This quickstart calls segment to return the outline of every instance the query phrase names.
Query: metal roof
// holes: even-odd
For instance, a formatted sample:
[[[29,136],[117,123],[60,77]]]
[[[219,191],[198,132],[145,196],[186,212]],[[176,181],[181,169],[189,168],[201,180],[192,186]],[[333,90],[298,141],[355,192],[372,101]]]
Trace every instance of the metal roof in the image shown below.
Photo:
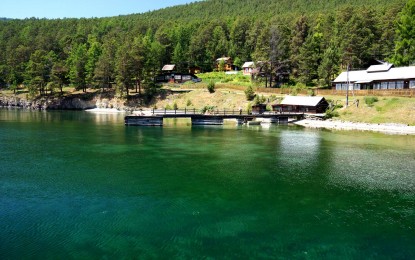
[[[254,66],[254,62],[245,62],[242,67],[243,68],[253,68]]]
[[[162,71],[173,71],[175,67],[175,65],[164,65],[162,69]]]
[[[312,106],[317,106],[324,98],[325,97],[311,96],[287,96],[283,99],[285,100],[282,100],[281,105],[293,105]]]
[[[375,81],[396,80],[415,79],[415,66],[409,66],[407,67],[403,67],[391,68],[387,71],[371,72],[370,73],[366,70],[353,71],[349,71],[349,81],[353,83],[355,82],[370,81]],[[332,83],[338,83],[347,82],[347,72],[342,72]]]
[[[379,72],[383,72],[388,71],[392,68],[393,64],[389,63],[385,63],[378,65],[374,65],[370,66],[367,70],[368,73]]]

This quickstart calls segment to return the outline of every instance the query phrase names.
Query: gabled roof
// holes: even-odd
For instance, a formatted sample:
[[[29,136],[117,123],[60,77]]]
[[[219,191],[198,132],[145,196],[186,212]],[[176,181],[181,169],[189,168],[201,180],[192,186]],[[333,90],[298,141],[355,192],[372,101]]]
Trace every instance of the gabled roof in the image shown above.
[[[254,62],[245,62],[242,67],[243,68],[253,68],[254,66]]]
[[[164,65],[162,69],[162,71],[173,71],[175,69],[175,65]]]
[[[387,71],[371,72],[370,73],[366,70],[353,71],[349,71],[348,79],[351,83],[360,82],[367,82],[387,80],[398,80],[415,79],[415,66],[409,66],[407,67],[403,67],[391,68]],[[347,82],[347,72],[343,72],[332,82],[335,83]]]
[[[281,105],[293,105],[312,106],[317,106],[323,99],[324,101],[324,97],[312,96],[287,96],[283,99],[285,100],[282,100]]]
[[[219,58],[215,61],[219,62],[223,60],[223,61],[227,61],[231,59],[230,57],[221,57],[223,58]]]

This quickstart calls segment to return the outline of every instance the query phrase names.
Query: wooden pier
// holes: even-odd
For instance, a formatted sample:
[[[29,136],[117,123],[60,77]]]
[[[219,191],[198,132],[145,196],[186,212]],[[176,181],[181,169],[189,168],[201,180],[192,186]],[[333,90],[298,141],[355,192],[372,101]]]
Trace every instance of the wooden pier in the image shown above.
[[[253,114],[248,111],[236,110],[219,110],[209,111],[209,113],[203,113],[195,109],[159,110],[152,109],[154,110],[144,112],[140,114],[125,116],[125,125],[130,126],[163,126],[163,118],[190,118],[192,122],[192,125],[223,125],[225,119],[232,119],[236,120],[238,124],[246,124],[254,121],[270,123],[284,124],[288,123],[289,118],[301,119],[304,118],[304,113],[283,113],[271,111],[259,114]]]

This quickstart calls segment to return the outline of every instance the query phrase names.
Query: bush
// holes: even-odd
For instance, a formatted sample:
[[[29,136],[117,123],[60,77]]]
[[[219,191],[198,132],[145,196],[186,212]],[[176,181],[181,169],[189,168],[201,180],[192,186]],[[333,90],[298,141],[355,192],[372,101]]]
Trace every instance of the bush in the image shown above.
[[[214,93],[215,91],[215,83],[214,81],[210,81],[207,86],[207,88],[209,92],[210,93]]]
[[[249,85],[245,91],[246,98],[248,101],[252,101],[255,97],[256,96],[254,90],[253,92],[253,88],[250,86]]]
[[[339,115],[339,113],[337,111],[333,110],[327,110],[325,114],[325,119],[329,119],[334,117],[338,117]]]
[[[364,97],[365,104],[369,106],[369,107],[373,106],[374,103],[378,102],[378,98],[377,97],[369,96],[368,97]]]
[[[174,102],[173,105],[173,110],[177,110],[178,108],[178,106],[176,102]]]
[[[255,104],[253,105],[257,105],[261,104],[261,101],[259,96],[257,95],[256,95],[253,102]]]
[[[189,99],[188,98],[186,105],[187,106],[191,106],[192,104],[191,100]]]
[[[311,89],[307,90],[308,97],[309,96],[315,96],[315,91],[312,89]]]
[[[211,112],[214,111],[215,107],[216,106],[206,106],[201,109],[201,113],[203,114],[207,112]]]

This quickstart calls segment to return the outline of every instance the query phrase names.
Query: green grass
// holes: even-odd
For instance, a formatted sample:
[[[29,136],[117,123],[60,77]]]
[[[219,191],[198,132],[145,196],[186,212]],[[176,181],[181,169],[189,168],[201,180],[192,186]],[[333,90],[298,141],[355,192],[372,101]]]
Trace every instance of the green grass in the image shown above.
[[[252,85],[250,77],[248,76],[243,75],[241,71],[236,74],[227,74],[224,72],[210,72],[208,73],[204,73],[198,74],[199,79],[200,78],[204,81],[212,81],[216,83],[225,83],[237,85],[246,86]]]

